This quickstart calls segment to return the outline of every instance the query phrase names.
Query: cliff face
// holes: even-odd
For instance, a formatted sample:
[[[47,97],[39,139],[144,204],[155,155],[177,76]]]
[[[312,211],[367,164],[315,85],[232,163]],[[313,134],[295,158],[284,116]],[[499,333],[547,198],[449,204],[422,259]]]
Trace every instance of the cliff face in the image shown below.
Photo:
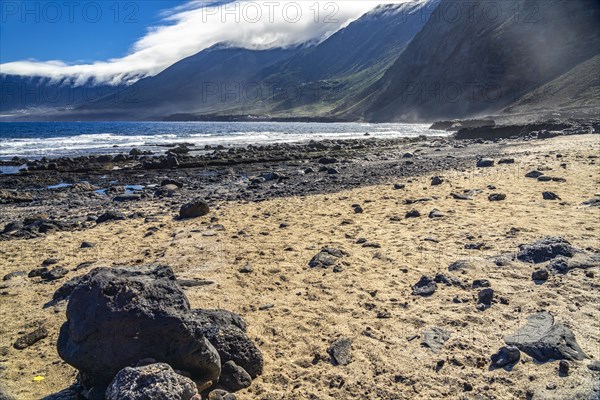
[[[444,118],[456,118],[496,112],[533,90],[542,86],[597,54],[600,48],[600,2],[592,0],[505,0],[500,2],[481,0],[467,8],[466,3],[453,0],[442,0],[432,17],[381,79],[361,94],[351,112],[370,120],[410,120]]]

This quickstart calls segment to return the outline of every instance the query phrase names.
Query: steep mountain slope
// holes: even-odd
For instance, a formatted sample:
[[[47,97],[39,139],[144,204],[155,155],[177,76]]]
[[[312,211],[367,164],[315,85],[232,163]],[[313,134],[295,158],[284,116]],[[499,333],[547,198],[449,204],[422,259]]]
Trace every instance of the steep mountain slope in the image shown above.
[[[117,98],[109,97],[83,107],[77,111],[92,117],[116,119],[132,119],[163,118],[175,114],[184,114],[184,119],[212,115],[267,115],[272,117],[325,116],[343,99],[360,92],[381,77],[423,25],[439,0],[429,0],[396,5],[379,6],[317,45],[291,49],[253,50],[235,48],[219,45],[201,52],[175,64],[156,76],[143,79],[120,93]]]
[[[138,119],[153,118],[174,113],[188,113],[200,109],[208,112],[220,108],[225,104],[237,104],[245,101],[248,88],[248,78],[264,68],[295,53],[299,48],[259,50],[254,50],[228,47],[223,44],[219,44],[178,62],[155,76],[142,79],[114,96],[108,96],[78,109],[78,113],[101,116],[113,119]]]
[[[533,116],[546,115],[556,117],[556,113],[568,117],[587,117],[600,115],[600,54],[582,63],[558,78],[528,93],[516,102],[504,109],[503,114],[515,116]]]
[[[443,0],[427,23],[393,65],[380,80],[337,111],[356,118],[361,117],[370,120],[429,120],[439,118],[457,118],[498,111],[528,92],[558,77],[599,52],[600,46],[600,3],[596,0],[504,0],[500,2],[482,0],[472,3],[453,0]]]

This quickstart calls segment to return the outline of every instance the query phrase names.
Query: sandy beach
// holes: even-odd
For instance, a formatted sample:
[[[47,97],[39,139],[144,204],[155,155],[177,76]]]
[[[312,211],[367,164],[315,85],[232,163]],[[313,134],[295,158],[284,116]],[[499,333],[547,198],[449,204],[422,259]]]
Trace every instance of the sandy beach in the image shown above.
[[[39,399],[66,388],[75,381],[77,371],[60,359],[55,348],[59,327],[65,320],[66,301],[44,306],[65,281],[100,266],[161,264],[171,266],[179,279],[206,281],[198,286],[184,288],[193,308],[221,308],[240,314],[248,324],[248,335],[265,355],[264,373],[248,388],[235,394],[240,399],[574,399],[590,399],[599,397],[598,374],[587,367],[600,359],[600,316],[599,265],[551,275],[545,282],[533,282],[531,272],[542,267],[513,259],[520,245],[559,235],[588,255],[600,252],[600,207],[581,204],[600,195],[599,135],[577,135],[528,142],[516,141],[494,149],[494,167],[478,168],[470,160],[467,166],[408,176],[387,176],[381,181],[351,189],[335,188],[328,193],[271,197],[263,201],[213,200],[209,215],[191,220],[175,220],[175,211],[188,196],[125,204],[129,212],[141,211],[147,218],[111,221],[80,230],[58,231],[30,239],[7,239],[0,242],[0,275],[39,268],[48,257],[69,270],[67,277],[48,283],[21,275],[0,283],[0,398]],[[546,310],[572,330],[587,359],[570,362],[569,376],[559,377],[558,362],[537,362],[524,353],[512,370],[490,369],[490,356],[505,344],[502,338],[524,325],[529,314]],[[431,296],[414,296],[412,287],[423,277],[438,274],[455,279],[451,285],[439,284]],[[351,339],[351,361],[346,365],[333,365],[328,348],[338,338]],[[326,246],[344,251],[335,266],[310,268],[309,261]],[[424,331],[433,327],[445,329],[451,335],[437,353],[422,344]],[[488,309],[477,308],[478,288],[473,288],[473,280],[488,280],[496,299]],[[12,347],[18,338],[40,326],[46,327],[49,336],[20,351]],[[5,205],[6,215],[31,215],[36,208]],[[533,169],[563,180],[542,182],[524,175]],[[449,265],[458,260],[469,260],[468,267],[449,272]],[[554,192],[559,200],[544,200],[541,192]],[[489,201],[489,194],[506,194],[504,201]],[[420,212],[419,218],[405,218],[412,209]],[[431,185],[433,175],[443,178],[441,185]],[[498,164],[502,158],[514,158],[514,163]],[[440,211],[440,217],[428,217],[434,208]],[[93,243],[93,248],[81,248],[82,241]],[[83,261],[92,263],[75,270]],[[410,200],[429,199],[409,204]]]

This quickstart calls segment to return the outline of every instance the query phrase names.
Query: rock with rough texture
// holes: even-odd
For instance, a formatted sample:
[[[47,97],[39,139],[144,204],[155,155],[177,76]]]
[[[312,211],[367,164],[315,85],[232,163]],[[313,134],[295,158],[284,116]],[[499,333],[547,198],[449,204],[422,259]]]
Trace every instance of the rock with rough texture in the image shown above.
[[[194,218],[203,216],[209,213],[210,209],[208,205],[204,200],[200,199],[195,200],[183,205],[180,209],[179,216],[182,218]]]
[[[21,350],[26,348],[47,337],[49,333],[45,327],[39,327],[38,329],[22,336],[17,339],[13,346],[16,349]]]
[[[548,191],[544,191],[542,194],[543,199],[546,200],[561,200],[561,199],[556,193]]]
[[[321,268],[326,268],[335,265],[340,258],[347,255],[347,253],[343,251],[336,248],[325,247],[318,253],[309,261],[309,266],[312,268],[320,267]]]
[[[348,365],[351,361],[351,353],[350,355],[351,347],[351,339],[347,338],[341,338],[335,341],[334,341],[328,350],[328,352],[332,358],[333,365]]]
[[[417,210],[410,210],[405,214],[405,218],[417,218],[421,216],[420,212]]]
[[[497,353],[491,356],[492,366],[496,368],[501,368],[512,365],[516,363],[520,360],[520,351],[517,347],[513,346],[502,346]]]
[[[168,364],[160,363],[139,367],[126,367],[117,374],[106,391],[106,400],[147,400],[151,399],[162,400],[189,400],[198,393],[196,385],[192,380],[176,373]]]
[[[478,292],[478,304],[482,304],[485,306],[490,307],[492,304],[494,296],[494,290],[490,288],[484,288]]]
[[[537,281],[546,281],[549,277],[549,275],[548,270],[544,269],[538,269],[540,270],[535,270],[532,274],[532,280]]]
[[[97,224],[103,223],[108,221],[117,220],[122,220],[126,219],[126,217],[123,213],[116,211],[108,211],[98,217],[96,221]]]
[[[477,167],[482,168],[489,167],[493,167],[494,165],[494,160],[492,159],[487,158],[483,158],[479,160],[478,160],[476,164]]]
[[[544,175],[544,173],[536,170],[534,170],[527,173],[526,173],[525,177],[530,178],[536,179],[543,175]]]
[[[577,250],[567,241],[561,237],[548,237],[537,241],[529,245],[520,245],[520,249],[517,255],[519,261],[531,263],[540,263],[551,260],[559,256],[572,257],[576,254]]]
[[[222,366],[221,375],[219,381],[220,384],[231,392],[235,392],[239,390],[245,389],[251,385],[252,379],[246,370],[239,366],[233,361],[228,361]]]
[[[442,178],[438,176],[435,176],[431,178],[431,185],[434,186],[440,185],[444,182],[443,178]]]
[[[429,277],[423,275],[420,280],[412,287],[413,295],[428,296],[432,295],[437,289],[437,285],[435,281]]]
[[[502,201],[506,199],[506,194],[500,193],[493,193],[488,196],[488,200],[491,201]]]
[[[48,271],[44,272],[40,275],[43,280],[50,281],[57,280],[62,278],[68,274],[69,270],[63,267],[56,267]]]
[[[577,253],[571,258],[563,256],[559,256],[555,258],[547,265],[547,269],[554,274],[564,274],[574,269],[582,269],[586,270],[590,268],[600,267],[600,253],[586,254],[582,252]]]
[[[176,369],[189,372],[193,378],[201,381],[218,380],[222,364],[232,360],[254,377],[262,372],[263,361],[261,353],[245,334],[245,323],[239,316],[223,310],[191,310],[188,300],[178,284],[171,268],[164,266],[149,266],[145,267],[128,267],[96,268],[85,275],[74,279],[58,290],[61,298],[69,298],[67,309],[67,321],[61,328],[57,345],[59,355],[68,363],[79,370],[82,384],[86,387],[107,385],[121,369],[137,364],[142,359],[151,358],[161,363],[166,363]]]
[[[439,352],[443,346],[446,341],[450,339],[451,332],[438,327],[433,327],[424,331],[423,334],[422,345],[431,349],[435,353]]]
[[[216,389],[212,391],[211,391],[208,396],[208,400],[236,400],[237,397],[233,394],[221,389]]]
[[[515,346],[538,361],[545,362],[553,359],[558,360],[564,359],[571,360],[582,360],[587,357],[576,341],[575,337],[572,331],[559,322],[555,323],[554,318],[549,312],[542,312],[531,315],[527,318],[527,323],[512,334],[504,337],[504,341],[509,345]]]

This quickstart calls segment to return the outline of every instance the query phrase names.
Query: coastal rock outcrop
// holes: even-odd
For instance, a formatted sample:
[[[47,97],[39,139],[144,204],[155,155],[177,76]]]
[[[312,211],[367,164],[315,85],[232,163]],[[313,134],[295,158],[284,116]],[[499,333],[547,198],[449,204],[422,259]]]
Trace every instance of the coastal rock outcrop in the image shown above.
[[[69,364],[79,370],[79,381],[87,389],[96,387],[105,388],[123,368],[136,366],[140,360],[151,359],[167,364],[174,369],[184,371],[197,383],[216,382],[223,377],[221,367],[229,361],[233,361],[253,378],[262,373],[263,363],[262,354],[245,334],[246,324],[238,315],[222,310],[192,310],[170,267],[164,266],[97,268],[85,275],[71,280],[61,289],[59,298],[68,298],[67,320],[61,327],[57,345],[59,355]]]

